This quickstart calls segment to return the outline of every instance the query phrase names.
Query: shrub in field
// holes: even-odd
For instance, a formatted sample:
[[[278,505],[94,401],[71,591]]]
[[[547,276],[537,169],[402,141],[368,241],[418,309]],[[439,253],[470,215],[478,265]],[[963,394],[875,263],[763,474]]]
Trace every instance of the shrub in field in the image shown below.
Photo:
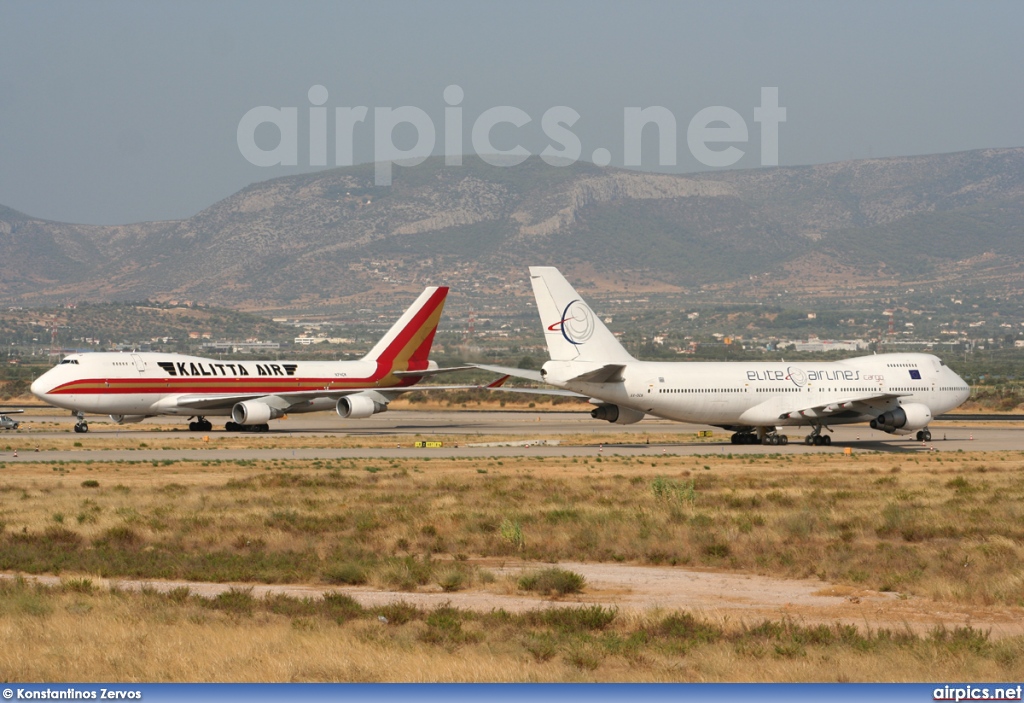
[[[502,522],[499,528],[499,531],[503,539],[517,550],[521,550],[525,547],[525,542],[521,526],[519,522],[510,520],[506,518]]]
[[[399,559],[392,559],[379,575],[387,587],[410,591],[414,590],[419,586],[427,584],[431,581],[434,568],[433,562],[427,556],[421,561],[412,556]]]
[[[419,635],[422,641],[452,649],[466,643],[480,639],[471,633],[465,632],[462,627],[462,622],[465,616],[462,612],[446,604],[437,607],[426,616],[425,621],[428,628]]]
[[[522,645],[531,656],[538,662],[545,662],[551,660],[557,652],[557,641],[551,633],[547,632],[540,633],[528,633],[523,640]]]
[[[87,578],[68,578],[61,581],[61,587],[66,591],[76,593],[89,594],[93,592],[95,587],[91,579]]]
[[[694,503],[696,498],[695,482],[692,480],[688,482],[669,479],[662,476],[657,476],[651,483],[652,492],[656,498],[677,503]]]
[[[693,645],[710,644],[719,640],[723,635],[722,629],[708,622],[699,620],[689,613],[684,612],[667,615],[654,629],[654,633],[688,647]]]
[[[144,542],[143,538],[134,530],[130,527],[123,525],[109,528],[99,537],[94,540],[94,546],[101,547],[109,547],[128,550],[140,548]]]
[[[565,659],[572,666],[582,670],[591,671],[595,670],[600,666],[602,659],[600,650],[588,643],[579,642],[574,644],[566,654]]]
[[[469,579],[467,574],[464,569],[458,568],[450,568],[442,571],[439,575],[437,582],[444,592],[453,592],[461,590],[465,587]]]
[[[167,596],[173,603],[182,604],[188,601],[191,596],[191,591],[189,587],[184,586],[174,588],[167,592]]]
[[[378,617],[378,619],[386,624],[401,625],[422,617],[422,612],[415,606],[403,601],[400,601],[373,608],[370,612]]]
[[[237,588],[233,587],[228,590],[220,593],[214,598],[205,602],[208,607],[238,615],[251,615],[256,606],[256,600],[252,593],[252,588]]]
[[[325,582],[333,584],[362,585],[367,582],[367,572],[365,567],[358,563],[349,562],[332,567],[324,571],[322,577]]]
[[[572,571],[555,567],[525,574],[520,578],[518,584],[523,590],[532,591],[548,594],[555,594],[560,596],[572,593],[578,593],[583,590],[585,583],[585,577]]]
[[[570,634],[598,630],[602,630],[611,624],[617,615],[617,609],[598,605],[594,606],[554,608],[526,613],[524,617],[529,624],[546,626],[560,632]]]
[[[363,616],[366,612],[362,606],[351,597],[345,594],[331,592],[323,594],[322,603],[322,608],[324,613],[340,624],[348,620]]]
[[[63,548],[76,548],[82,544],[82,537],[78,533],[58,525],[53,525],[46,528],[42,536],[45,543]]]

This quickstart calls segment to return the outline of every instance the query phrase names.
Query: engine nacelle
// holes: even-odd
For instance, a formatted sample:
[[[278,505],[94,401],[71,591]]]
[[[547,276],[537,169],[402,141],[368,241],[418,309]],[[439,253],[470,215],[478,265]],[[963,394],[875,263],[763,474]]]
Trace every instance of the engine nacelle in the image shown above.
[[[385,403],[378,402],[367,396],[363,395],[352,395],[339,398],[336,405],[337,414],[342,418],[349,419],[361,419],[369,417],[374,414],[386,411],[389,406]]]
[[[246,401],[237,403],[233,407],[231,413],[232,420],[239,425],[259,425],[267,423],[269,420],[278,418],[283,416],[284,412],[259,401]]]
[[[117,424],[123,424],[138,423],[149,417],[145,415],[115,415],[113,414],[109,416],[112,421]]]
[[[592,410],[591,417],[595,419],[607,421],[611,423],[624,425],[638,422],[645,417],[645,413],[634,409],[621,407],[613,404],[603,404]]]
[[[870,423],[870,427],[892,434],[907,434],[926,427],[933,418],[929,407],[920,403],[910,403],[880,415]]]

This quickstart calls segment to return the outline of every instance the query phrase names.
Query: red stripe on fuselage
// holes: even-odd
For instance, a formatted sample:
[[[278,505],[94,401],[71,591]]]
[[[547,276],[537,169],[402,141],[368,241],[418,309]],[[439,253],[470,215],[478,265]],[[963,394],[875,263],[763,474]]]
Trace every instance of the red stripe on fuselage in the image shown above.
[[[375,374],[372,378],[349,379],[342,381],[332,378],[280,378],[222,377],[205,379],[192,377],[184,378],[107,378],[80,379],[63,384],[49,391],[48,394],[72,394],[81,393],[94,394],[185,393],[222,393],[231,394],[288,392],[322,390],[328,387],[332,390],[344,390],[348,388],[361,388],[374,386],[379,375]]]

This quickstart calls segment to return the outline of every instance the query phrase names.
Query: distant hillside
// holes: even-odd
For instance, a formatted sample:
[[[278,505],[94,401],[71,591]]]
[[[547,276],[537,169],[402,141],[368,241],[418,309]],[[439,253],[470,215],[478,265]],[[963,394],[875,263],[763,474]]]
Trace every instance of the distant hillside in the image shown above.
[[[510,281],[523,281],[525,265],[539,263],[559,265],[591,282],[612,274],[617,284],[689,288],[704,285],[830,289],[924,281],[940,286],[982,280],[1004,291],[1020,290],[1024,267],[1024,148],[846,162],[817,166],[673,175],[639,173],[581,163],[558,169],[533,158],[516,167],[498,168],[470,158],[463,167],[447,167],[437,158],[413,168],[396,168],[393,187],[374,187],[372,164],[258,182],[186,220],[105,227],[47,222],[0,206],[0,299],[24,302],[71,299],[105,300],[190,298],[238,308],[334,301],[384,286],[414,288],[430,280],[499,290]]]

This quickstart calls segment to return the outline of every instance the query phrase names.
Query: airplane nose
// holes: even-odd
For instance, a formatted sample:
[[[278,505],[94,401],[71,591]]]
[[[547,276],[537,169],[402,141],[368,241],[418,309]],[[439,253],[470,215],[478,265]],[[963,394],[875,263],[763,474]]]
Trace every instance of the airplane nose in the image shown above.
[[[46,391],[46,384],[43,380],[46,374],[44,374],[31,383],[30,389],[31,393],[38,398],[42,399]]]

